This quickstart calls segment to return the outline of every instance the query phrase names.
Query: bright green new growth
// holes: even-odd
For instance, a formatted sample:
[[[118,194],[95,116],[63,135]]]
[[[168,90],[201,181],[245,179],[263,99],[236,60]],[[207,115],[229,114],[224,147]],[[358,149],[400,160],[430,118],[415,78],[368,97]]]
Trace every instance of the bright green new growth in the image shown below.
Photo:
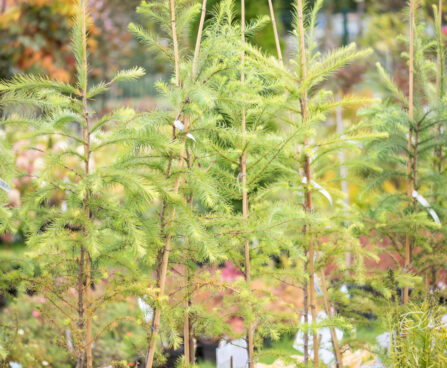
[[[437,43],[424,38],[424,23],[419,23],[416,28],[415,39],[415,90],[414,121],[408,121],[408,99],[379,64],[378,69],[387,98],[379,105],[374,106],[367,111],[372,131],[388,134],[388,140],[373,140],[367,147],[368,157],[375,165],[380,166],[380,171],[368,172],[368,184],[365,188],[365,193],[375,193],[371,199],[373,203],[367,216],[372,220],[368,231],[374,231],[378,239],[390,239],[392,252],[403,256],[405,235],[411,233],[414,248],[421,249],[413,254],[412,265],[418,272],[414,275],[409,274],[407,269],[395,274],[395,281],[400,288],[407,284],[419,291],[423,275],[430,270],[433,265],[440,265],[444,259],[440,250],[444,243],[442,235],[437,242],[435,233],[444,233],[439,224],[445,216],[442,205],[444,198],[445,177],[436,169],[434,153],[445,139],[445,109],[443,100],[437,101],[434,83],[436,70],[431,54]],[[414,190],[411,197],[405,195],[402,186],[406,179],[411,181]],[[381,190],[386,183],[393,183],[398,191],[385,193]],[[408,150],[409,130],[412,134],[411,151]],[[407,164],[409,159],[411,163],[411,171],[409,175]],[[436,126],[442,126],[441,130],[436,132]]]
[[[45,77],[21,75],[0,83],[1,103],[8,113],[0,123],[10,129],[28,126],[28,133],[19,136],[27,142],[26,149],[40,151],[46,164],[30,179],[32,188],[26,195],[20,211],[21,218],[26,219],[24,227],[31,257],[42,267],[42,273],[34,277],[28,287],[41,293],[47,298],[52,307],[41,311],[60,333],[60,343],[66,346],[77,362],[77,367],[91,366],[91,346],[109,327],[95,321],[95,312],[117,296],[135,292],[132,271],[126,275],[119,270],[132,270],[135,256],[143,253],[146,245],[146,236],[137,213],[158,195],[151,178],[138,170],[137,162],[127,154],[128,148],[120,132],[140,116],[128,108],[119,110],[101,118],[93,110],[89,102],[95,95],[107,91],[114,82],[133,80],[145,74],[141,67],[119,72],[110,82],[88,88],[88,72],[86,44],[88,21],[85,5],[81,0],[78,7],[72,38],[73,51],[76,58],[76,83],[70,84],[53,81]],[[101,165],[95,165],[95,159],[111,149],[119,151],[116,161],[103,160]],[[102,296],[92,295],[91,286],[99,287],[103,278],[108,279],[108,286],[102,291]],[[132,173],[123,170],[123,160],[128,167],[135,167]],[[71,340],[65,341],[65,329],[71,332]],[[53,137],[58,137],[58,144],[53,146]],[[107,273],[113,267],[116,271],[114,275]],[[65,321],[63,326],[55,322],[61,319]],[[76,290],[76,297],[69,291]],[[5,169],[2,160],[1,173]]]
[[[52,307],[42,311],[58,332],[58,344],[67,348],[76,360],[77,368],[93,367],[92,346],[114,323],[95,320],[96,313],[109,303],[128,296],[144,298],[160,321],[137,321],[147,330],[147,341],[140,341],[140,355],[146,354],[146,367],[153,367],[150,355],[155,353],[154,365],[165,362],[165,349],[176,349],[199,337],[218,339],[245,338],[250,325],[255,327],[256,360],[261,356],[264,338],[275,340],[300,328],[306,335],[319,333],[325,327],[342,329],[347,333],[367,315],[383,313],[385,301],[395,296],[396,287],[414,286],[413,296],[422,293],[421,276],[445,266],[445,231],[433,220],[433,212],[443,221],[446,203],[443,145],[445,138],[445,81],[443,67],[436,99],[434,49],[444,65],[445,51],[438,23],[435,43],[422,37],[423,25],[418,26],[415,45],[416,89],[415,120],[408,121],[408,98],[379,64],[378,71],[388,98],[366,110],[363,120],[339,133],[330,122],[335,109],[370,104],[372,99],[348,95],[338,99],[328,83],[339,70],[370,55],[370,50],[358,50],[355,44],[320,54],[315,35],[317,15],[324,1],[304,2],[304,35],[300,34],[300,3],[296,1],[292,33],[297,49],[286,67],[250,43],[241,43],[242,25],[236,20],[233,0],[220,1],[203,31],[197,60],[190,46],[189,29],[201,6],[195,0],[143,1],[137,10],[160,32],[156,33],[133,23],[128,28],[152,53],[167,62],[174,75],[169,82],[157,82],[161,103],[154,111],[137,113],[126,106],[100,117],[93,109],[97,96],[108,91],[114,83],[134,80],[145,75],[140,67],[122,71],[109,81],[88,87],[87,41],[88,17],[81,0],[72,36],[77,71],[74,84],[56,82],[42,76],[19,75],[0,83],[1,103],[6,113],[1,123],[13,138],[25,141],[26,148],[40,151],[45,164],[30,179],[30,187],[19,210],[6,208],[7,196],[0,188],[0,232],[11,229],[15,218],[25,219],[24,230],[32,259],[43,271],[38,275],[29,270],[22,278],[30,289],[44,294]],[[377,248],[386,240],[396,255],[402,254],[406,235],[410,233],[418,252],[412,260],[417,276],[405,270],[392,271],[385,277],[365,271],[364,258],[378,259]],[[341,165],[349,171],[350,179],[364,186],[367,210],[347,205],[339,188]],[[309,282],[314,276],[323,295],[316,295],[316,306],[332,316],[320,322],[308,322],[308,293],[317,287]],[[270,290],[291,285],[297,297],[304,291],[303,311],[288,304]],[[420,347],[416,328],[407,341],[398,333],[392,351],[397,362],[413,341]],[[217,269],[227,260],[238,268],[242,276],[235,281],[223,281]],[[247,39],[268,23],[265,16],[244,26]],[[14,173],[8,159],[0,161],[0,177],[10,183]],[[247,268],[243,246],[249,243],[252,286],[242,279]],[[401,189],[405,179],[414,179],[416,194],[409,198]],[[237,336],[226,321],[242,319],[244,331]],[[191,355],[180,358],[176,365],[186,367],[195,365],[193,345]],[[248,194],[249,214],[246,219],[242,210],[243,192]],[[428,321],[406,318],[405,329]],[[423,305],[423,315],[439,315],[433,308]],[[373,240],[370,249],[360,242],[362,234]],[[383,185],[395,183],[397,191],[384,193]],[[341,284],[352,284],[349,297],[340,290]],[[311,244],[316,252],[313,268],[309,267]],[[407,160],[413,160],[413,174],[407,175]],[[408,131],[413,132],[412,150],[408,150]],[[346,162],[339,160],[340,149],[348,153]],[[423,195],[430,205],[426,209],[417,195]],[[246,158],[247,175],[243,186],[243,162]],[[282,308],[281,312],[267,310],[274,303]],[[341,343],[346,348],[354,339],[349,337]],[[247,128],[242,132],[243,110]],[[242,49],[247,57],[241,66]],[[311,360],[306,346],[304,359]],[[445,337],[437,331],[434,339]],[[358,156],[366,149],[368,157]]]

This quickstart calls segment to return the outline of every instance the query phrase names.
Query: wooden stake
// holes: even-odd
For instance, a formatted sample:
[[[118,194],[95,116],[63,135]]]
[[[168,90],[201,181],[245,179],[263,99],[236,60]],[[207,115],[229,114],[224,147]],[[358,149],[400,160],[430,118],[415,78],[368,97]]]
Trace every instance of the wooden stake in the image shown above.
[[[246,116],[245,105],[242,108],[242,116],[241,127],[243,138],[243,150],[240,161],[242,181],[242,208],[244,221],[248,220],[249,211],[248,194],[246,186],[247,182],[246,149],[245,151],[246,133]],[[244,48],[245,44],[245,0],[241,0],[241,41],[242,45],[241,64],[241,84],[244,85],[245,81],[245,73],[244,69],[245,59],[245,52]],[[248,327],[247,338],[247,348],[249,364],[249,368],[254,368],[254,327],[252,322],[250,322]],[[246,239],[244,246],[245,270],[245,279],[247,287],[251,289],[250,251],[249,243]]]
[[[179,58],[178,43],[176,31],[175,5],[174,0],[169,0],[170,5],[171,19],[171,25],[173,44],[174,51],[175,67],[175,72],[176,84],[178,88],[180,85],[179,64]]]
[[[441,54],[442,49],[438,50],[437,59],[436,85],[436,94],[438,102],[443,96],[442,86],[443,80],[443,59],[444,59]],[[442,34],[442,23],[443,9],[442,11],[443,1],[439,0],[438,7],[438,12],[437,16],[438,18],[438,24],[439,28],[438,30],[439,34]]]
[[[207,0],[203,0],[200,21],[198,31],[195,48],[193,62],[192,73],[192,77],[194,78],[196,74],[197,70],[197,66],[200,47],[202,34],[204,23],[206,12],[206,8]]]
[[[273,28],[275,43],[277,51],[278,57],[279,62],[283,65],[283,60],[282,55],[279,38],[275,19],[274,10],[272,3],[272,0],[268,0],[269,8],[270,12],[270,16]]]
[[[184,302],[185,315],[184,320],[184,339],[183,337],[184,345],[184,354],[185,362],[188,366],[191,362],[190,351],[190,329],[189,310],[188,312],[190,298],[189,293],[189,273],[186,265],[185,270],[186,275],[185,292],[186,294]]]
[[[310,237],[309,242],[308,263],[309,267],[308,271],[309,275],[309,301],[312,318],[312,323],[316,324],[317,320],[316,316],[315,289],[314,256],[315,252],[314,241]],[[307,66],[305,40],[304,30],[303,7],[303,0],[298,0],[298,10],[300,39],[300,48],[301,78],[303,82],[307,76]],[[307,103],[307,90],[304,89],[301,101],[301,111],[303,123],[306,123],[308,118]],[[315,368],[319,366],[319,344],[317,332],[313,332],[313,339],[314,361]],[[310,158],[306,153],[305,160],[305,165],[304,170],[307,181],[307,185],[311,185],[311,177]],[[305,205],[307,213],[311,214],[313,210],[312,201],[312,192],[307,187],[306,192],[306,201]],[[308,139],[306,136],[304,143],[305,146],[308,145]],[[304,228],[304,234],[308,230],[306,226]]]
[[[81,288],[79,296],[83,295],[79,302],[82,312],[79,316],[83,319],[82,324],[85,328],[85,334],[83,344],[85,345],[85,349],[87,368],[93,368],[92,347],[92,329],[91,300],[91,259],[89,253],[84,246],[81,246],[80,269],[80,279],[83,284],[78,286]],[[89,176],[91,151],[90,148],[90,127],[87,96],[88,90],[88,72],[87,49],[87,9],[86,0],[81,0],[81,4],[82,22],[81,26],[82,30],[82,40],[83,56],[82,65],[84,77],[82,88],[82,98],[84,121],[83,135],[84,145],[84,155],[86,158],[84,170],[85,176]],[[88,207],[89,193],[88,190],[83,200],[83,209],[86,214],[87,218],[91,218],[90,210]],[[84,284],[85,277],[85,286]]]
[[[443,99],[444,93],[444,55],[442,55],[442,48],[439,48],[437,56],[436,81],[436,95],[438,103]],[[441,174],[442,170],[442,164],[443,154],[442,145],[439,145],[436,149],[435,153],[438,159],[437,166],[438,173]],[[443,1],[439,0],[437,18],[438,16],[438,24],[439,28],[438,31],[442,36],[442,24],[443,10],[442,12]],[[435,130],[435,135],[438,136],[441,134],[441,128],[440,124],[437,124]]]
[[[415,22],[414,18],[415,14],[415,4],[416,0],[410,0],[410,39],[409,72],[409,102],[408,117],[411,125],[413,123],[414,115],[414,28]],[[409,152],[407,168],[407,195],[410,201],[412,200],[413,184],[413,166],[410,154],[412,151],[413,130],[410,125],[409,131],[408,144],[408,152]],[[405,239],[405,247],[404,270],[407,273],[409,269],[411,261],[411,250],[412,246],[411,241],[411,237],[409,233],[407,233]],[[403,295],[403,304],[407,306],[409,299],[409,287],[405,285]]]
[[[436,95],[438,104],[443,98],[444,92],[444,55],[442,55],[443,48],[439,47],[437,55],[436,82]],[[442,166],[443,154],[442,145],[437,142],[439,142],[438,137],[441,133],[441,127],[438,123],[435,128],[435,142],[439,144],[435,147],[435,155],[437,159],[437,163],[435,163],[435,167],[437,168],[438,174],[442,174]],[[438,31],[440,35],[442,35],[443,1],[439,0],[438,7]],[[435,290],[436,286],[436,272],[434,267],[432,267],[432,281],[431,279],[432,290]],[[429,288],[430,286],[428,272],[427,270],[427,283],[426,292],[428,295]]]
[[[306,281],[303,286],[303,302],[304,318],[304,322],[307,327],[309,320],[308,316],[309,312],[308,293],[308,282]],[[304,330],[304,344],[303,348],[304,356],[304,363],[306,367],[308,365],[309,357],[309,333],[307,329],[305,332]],[[305,266],[306,270],[308,268],[308,264],[306,261]]]

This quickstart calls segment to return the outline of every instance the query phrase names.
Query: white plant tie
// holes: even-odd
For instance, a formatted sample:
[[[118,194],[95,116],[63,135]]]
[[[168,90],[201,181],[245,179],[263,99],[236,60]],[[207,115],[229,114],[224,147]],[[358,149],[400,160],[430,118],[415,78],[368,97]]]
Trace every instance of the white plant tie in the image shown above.
[[[421,195],[415,190],[413,190],[412,195],[412,197],[416,199],[424,208],[426,208],[429,213],[432,217],[435,222],[439,224],[441,223],[439,218],[437,214],[431,207],[428,201]]]
[[[311,180],[311,185],[315,187],[329,202],[331,206],[333,205],[333,201],[331,196],[329,192],[320,185],[313,180]],[[304,176],[302,180],[303,185],[304,184],[307,184],[307,177]]]
[[[174,126],[181,131],[184,131],[184,124],[179,120],[175,120],[174,122]],[[197,143],[197,142],[195,138],[191,133],[187,133],[186,136],[187,137],[191,139],[195,142]]]
[[[139,297],[137,299],[138,305],[140,309],[144,314],[144,320],[147,322],[151,321],[153,316],[153,310],[150,305],[145,302],[143,298]]]
[[[238,189],[239,193],[241,193],[240,178],[244,175],[242,174],[244,173],[240,172],[237,177],[237,181]]]

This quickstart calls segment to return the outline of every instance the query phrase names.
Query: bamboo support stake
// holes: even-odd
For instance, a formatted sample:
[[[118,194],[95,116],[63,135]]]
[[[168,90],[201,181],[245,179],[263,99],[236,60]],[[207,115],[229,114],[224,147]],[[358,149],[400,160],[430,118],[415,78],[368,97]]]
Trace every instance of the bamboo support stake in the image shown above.
[[[154,309],[154,314],[151,329],[152,327],[147,355],[146,364],[146,368],[152,368],[156,345],[159,333],[161,314],[161,309],[159,307]],[[171,230],[166,237],[164,249],[161,264],[159,278],[159,290],[158,297],[161,298],[165,295],[165,290],[169,258],[172,236]],[[176,32],[175,9],[175,5],[174,0],[170,0],[171,24],[174,52],[175,72],[176,86],[180,88],[179,63],[179,57],[177,36]],[[181,184],[182,178],[180,175],[176,180],[174,186],[173,194],[177,194]],[[182,149],[179,154],[179,170],[182,170],[184,163],[184,152]],[[168,222],[170,225],[175,218],[176,211],[174,206],[171,210]],[[186,119],[184,128],[185,132],[188,130],[188,125]],[[185,143],[186,135],[183,139],[183,143]]]
[[[316,318],[315,285],[314,260],[315,249],[313,239],[310,237],[308,257],[309,267],[309,301],[312,318],[312,323],[315,324],[317,320]],[[303,0],[298,0],[298,14],[299,20],[300,42],[301,75],[303,82],[307,76],[307,66],[304,29],[303,8]],[[314,330],[313,339],[314,363],[315,367],[319,367],[319,347],[318,334]],[[301,103],[301,111],[303,123],[306,123],[308,118],[307,103],[307,90],[304,88]],[[310,185],[311,181],[310,157],[306,153],[305,158],[305,165],[304,170],[307,181],[307,185]],[[306,190],[306,201],[305,205],[307,213],[312,213],[313,209],[312,202],[312,194],[308,187]],[[309,144],[307,136],[304,142],[305,147]],[[303,232],[307,233],[307,227],[305,227]]]
[[[273,28],[275,42],[276,48],[277,49],[278,59],[281,65],[283,65],[283,59],[280,44],[277,28],[275,17],[274,10],[272,3],[272,0],[268,0],[269,8],[270,12],[270,16]]]
[[[410,34],[409,69],[409,100],[408,117],[411,125],[413,124],[414,114],[414,28],[415,4],[416,0],[410,0]],[[407,195],[410,200],[412,199],[413,183],[413,166],[411,156],[412,149],[413,131],[412,127],[410,125],[408,141],[408,148],[407,181]],[[405,272],[409,271],[411,260],[411,249],[412,247],[410,234],[407,233],[405,239],[405,249],[404,268]],[[403,304],[407,306],[409,299],[409,287],[405,285],[403,295]]]
[[[177,87],[180,87],[179,63],[179,59],[178,42],[176,30],[175,6],[174,0],[169,0],[171,16],[171,26],[173,43],[174,53],[175,67],[175,71],[176,83]]]
[[[93,368],[92,347],[92,330],[91,301],[91,259],[89,253],[82,244],[80,262],[84,263],[80,269],[80,279],[83,284],[78,286],[83,290],[80,290],[80,295],[83,294],[83,298],[79,301],[82,308],[82,324],[85,329],[85,341],[82,342],[85,344],[82,354],[85,349],[87,368]],[[90,128],[88,111],[87,90],[88,86],[87,41],[87,9],[86,0],[81,0],[82,25],[81,23],[83,56],[82,65],[84,78],[82,86],[82,99],[84,119],[83,137],[84,143],[84,154],[86,158],[84,170],[85,175],[88,176],[90,169],[90,159],[91,155],[90,144]],[[88,191],[83,201],[83,209],[88,219],[91,215],[88,207],[89,193]],[[85,286],[84,283],[84,276],[85,278]]]
[[[443,59],[444,59],[441,54],[442,50],[438,50],[437,58],[436,79],[436,94],[438,102],[443,96],[443,88],[442,83],[443,85]],[[438,24],[439,28],[438,30],[439,34],[442,34],[442,25],[443,9],[442,11],[443,1],[439,0],[438,7],[438,11],[437,15],[438,19]]]
[[[246,116],[245,105],[242,108],[242,116],[241,127],[243,138],[243,151],[240,159],[242,182],[242,208],[244,221],[248,221],[249,208],[247,188],[246,189],[247,181],[246,150],[245,146],[246,138]],[[242,45],[241,64],[241,84],[244,85],[245,81],[245,73],[244,69],[245,59],[245,0],[241,0],[241,41]],[[252,322],[250,322],[248,327],[247,338],[247,347],[249,368],[254,368],[254,327]],[[250,250],[249,243],[246,239],[244,246],[245,270],[245,280],[247,285],[251,290]]]
[[[438,47],[436,69],[436,96],[438,104],[443,98],[444,92],[444,58],[442,46]],[[435,156],[437,160],[437,163],[435,159],[435,169],[437,169],[439,175],[442,173],[442,166],[443,152],[441,144],[437,144],[435,148]],[[443,1],[439,0],[438,6],[437,21],[438,31],[439,35],[442,35]],[[434,291],[436,283],[436,271],[434,266],[431,270],[432,277],[431,284]],[[435,127],[435,142],[438,143],[439,141],[437,137],[441,134],[441,127],[438,123]],[[428,269],[426,275],[426,293],[428,293],[430,287],[429,274]],[[437,197],[435,193],[435,199]]]
[[[192,74],[192,78],[196,77],[198,58],[199,54],[202,35],[204,23],[206,12],[207,0],[203,0],[202,5],[200,21],[198,31],[195,48],[193,61]]]
[[[440,47],[438,51],[437,59],[436,78],[436,95],[438,103],[443,99],[444,93],[444,57],[442,47]],[[441,174],[442,170],[442,162],[443,154],[442,145],[438,146],[435,153],[438,159],[437,166],[438,173]],[[443,1],[439,0],[437,18],[438,16],[438,31],[441,36],[442,34],[442,24],[443,10],[442,12]],[[436,124],[435,135],[441,135],[441,128],[440,124]]]

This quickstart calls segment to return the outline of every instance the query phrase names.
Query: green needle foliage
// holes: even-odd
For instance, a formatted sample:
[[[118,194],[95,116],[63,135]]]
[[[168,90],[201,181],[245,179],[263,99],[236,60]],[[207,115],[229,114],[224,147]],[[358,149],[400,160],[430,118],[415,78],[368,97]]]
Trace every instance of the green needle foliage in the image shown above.
[[[204,306],[192,304],[194,291],[213,285],[203,277],[194,278],[200,263],[216,264],[227,258],[220,245],[220,238],[213,236],[214,219],[230,214],[231,208],[229,198],[220,186],[221,176],[213,175],[216,160],[221,152],[214,149],[213,130],[222,116],[216,104],[222,99],[229,98],[225,73],[234,66],[234,40],[225,38],[234,36],[232,28],[227,21],[226,11],[227,3],[216,10],[214,21],[204,32],[197,60],[193,59],[184,30],[188,27],[200,9],[190,1],[175,2],[176,28],[176,43],[171,28],[165,25],[171,24],[171,10],[166,2],[143,2],[137,10],[159,25],[161,32],[172,42],[168,48],[142,27],[131,24],[130,29],[137,37],[171,63],[175,73],[171,83],[158,83],[157,88],[166,101],[166,108],[146,114],[132,134],[136,135],[134,155],[150,175],[160,178],[160,184],[164,189],[162,200],[158,206],[146,209],[145,226],[151,229],[153,247],[148,248],[146,256],[150,269],[155,268],[157,275],[153,288],[160,288],[167,276],[169,280],[178,280],[181,286],[174,298],[166,298],[163,289],[149,301],[155,311],[161,314],[162,339],[175,348],[180,344],[179,327],[183,318],[192,318],[191,329],[200,332],[206,329],[209,336],[216,336],[224,333],[222,324],[218,320],[218,314],[210,314]],[[155,317],[149,332],[150,349],[156,349],[158,361],[162,360],[162,356],[153,344],[153,339],[159,339],[150,332],[157,330]],[[163,276],[163,268],[169,261],[168,274]],[[197,64],[197,73],[193,73],[193,63]],[[177,303],[178,298],[184,298],[184,303]],[[166,262],[163,255],[170,256]],[[178,47],[177,55],[174,47]]]
[[[447,347],[447,330],[444,322],[441,317],[446,311],[438,305],[435,299],[431,298],[419,304],[411,303],[407,312],[403,314],[398,304],[394,305],[391,310],[393,312],[388,315],[388,322],[390,326],[391,346],[390,352],[382,358],[385,364],[395,367],[403,368],[410,367],[445,367],[447,364],[447,359],[445,355],[445,351]]]
[[[67,84],[32,75],[20,75],[0,83],[1,103],[11,112],[0,122],[10,130],[27,128],[21,138],[28,141],[28,149],[41,151],[44,161],[43,167],[30,178],[32,189],[26,194],[20,211],[30,255],[43,271],[28,281],[28,288],[39,292],[47,298],[49,307],[41,311],[45,318],[59,333],[56,343],[66,347],[76,361],[78,368],[92,367],[92,346],[111,325],[104,325],[94,317],[98,310],[113,300],[135,292],[137,281],[135,274],[122,271],[134,269],[134,258],[144,253],[146,235],[137,214],[140,208],[145,208],[158,194],[150,176],[138,169],[137,162],[130,160],[121,131],[131,122],[138,119],[138,115],[130,109],[121,109],[100,118],[89,104],[97,94],[107,91],[114,82],[133,80],[145,74],[141,67],[119,72],[110,82],[88,87],[87,34],[89,20],[84,1],[79,1],[72,36],[73,51],[76,58],[76,83]],[[115,160],[104,159],[110,150],[117,152]],[[54,137],[60,138],[58,146],[53,145]],[[127,167],[123,170],[122,162],[125,158]]]
[[[446,108],[444,68],[445,51],[438,17],[435,41],[425,35],[426,23],[417,22],[414,44],[415,87],[414,118],[409,118],[410,97],[398,88],[382,67],[377,68],[386,98],[364,111],[363,120],[340,132],[330,123],[336,108],[370,104],[372,100],[353,95],[337,98],[329,83],[334,74],[371,54],[353,44],[322,53],[316,40],[316,22],[324,0],[295,2],[291,35],[297,47],[289,61],[284,64],[250,43],[268,22],[268,16],[242,23],[236,20],[233,0],[223,0],[212,10],[204,29],[198,31],[196,48],[192,50],[190,30],[201,12],[201,4],[194,0],[143,0],[137,10],[147,25],[130,24],[129,29],[153,56],[166,62],[173,78],[156,83],[161,103],[149,113],[122,107],[102,116],[94,110],[95,100],[114,84],[141,78],[145,71],[138,67],[118,72],[112,79],[90,86],[87,43],[89,24],[86,0],[79,0],[71,39],[77,70],[72,84],[52,80],[47,77],[21,74],[0,83],[1,122],[9,142],[19,141],[23,149],[37,151],[43,160],[33,172],[16,172],[6,146],[0,145],[0,178],[10,184],[15,177],[28,182],[20,208],[9,209],[7,191],[0,189],[0,233],[13,230],[18,219],[28,247],[27,261],[1,278],[0,290],[22,281],[20,288],[46,297],[40,313],[53,328],[54,343],[68,352],[77,368],[107,365],[122,366],[124,362],[104,362],[98,356],[117,320],[130,327],[135,315],[119,315],[127,307],[125,296],[140,297],[153,309],[152,319],[137,322],[146,329],[133,351],[148,368],[166,363],[166,350],[185,348],[176,366],[195,367],[194,339],[246,339],[250,358],[254,331],[255,361],[260,359],[265,338],[274,340],[300,329],[305,335],[304,360],[310,362],[311,334],[316,345],[321,328],[352,330],[354,324],[365,323],[365,315],[379,315],[398,287],[411,286],[417,295],[435,288],[438,270],[444,266],[447,234],[437,221],[443,222],[446,215],[445,166]],[[440,311],[427,302],[401,313],[397,299],[391,322],[395,331],[391,355],[393,365],[405,367],[408,362],[425,366],[444,348],[445,329],[432,329],[439,324]],[[364,189],[364,212],[348,205],[339,187],[342,180],[357,181]],[[377,253],[390,252],[398,264],[386,275],[365,271],[365,257],[378,261]],[[411,269],[400,268],[409,236],[413,247]],[[226,281],[218,270],[224,263],[236,266],[234,280]],[[338,365],[353,336],[348,336],[341,347],[333,340]],[[4,339],[11,334],[2,328],[0,359],[8,359]],[[419,358],[405,360],[413,343]],[[240,321],[242,328],[236,333],[228,321]],[[314,321],[319,310],[327,312],[327,319]],[[294,295],[274,295],[290,286]],[[351,284],[348,297],[339,288],[344,284]],[[370,239],[369,247],[362,246],[361,235]],[[411,183],[414,193],[405,193],[405,183]],[[338,152],[345,151],[347,159],[342,163]],[[97,315],[110,311],[105,321]],[[313,364],[319,367],[317,351]]]
[[[370,197],[371,204],[367,214],[366,224],[370,236],[374,235],[377,242],[389,240],[390,246],[382,250],[393,253],[398,267],[404,256],[406,234],[411,234],[412,250],[411,269],[396,271],[393,276],[394,284],[391,288],[409,286],[417,291],[413,296],[424,294],[423,276],[431,278],[431,269],[444,261],[444,231],[439,227],[446,215],[442,205],[445,201],[441,188],[445,188],[445,173],[438,170],[437,161],[442,166],[436,153],[445,146],[445,125],[446,119],[445,100],[436,98],[436,88],[434,84],[436,69],[433,56],[436,52],[436,42],[424,35],[424,22],[418,22],[415,29],[414,78],[414,118],[411,122],[408,116],[408,98],[395,84],[379,64],[378,73],[381,79],[385,94],[384,100],[367,111],[373,131],[387,133],[388,138],[384,140],[374,140],[367,146],[367,152],[370,162],[377,166],[378,170],[369,172],[365,191]],[[405,190],[405,182],[411,183],[413,193],[409,197]],[[384,192],[383,188],[387,185],[393,187],[392,191]],[[424,197],[426,201],[419,199],[416,195]],[[404,58],[408,59],[408,54],[403,54]],[[409,172],[408,162],[412,164]],[[407,38],[400,41],[408,42]]]
[[[267,223],[274,229],[280,225],[269,222],[269,213],[259,205],[253,204],[248,222],[242,221],[241,206],[242,197],[241,158],[244,151],[247,156],[247,189],[250,199],[266,186],[279,179],[276,159],[284,146],[276,134],[277,126],[272,121],[283,101],[274,78],[262,75],[252,61],[245,64],[246,81],[242,86],[240,80],[241,66],[240,51],[240,27],[234,21],[233,3],[225,0],[214,11],[214,19],[204,31],[195,76],[191,74],[192,67],[183,38],[179,37],[179,55],[180,85],[159,83],[158,87],[169,103],[169,111],[155,111],[147,115],[147,120],[139,129],[141,140],[138,148],[149,155],[146,166],[160,177],[165,177],[164,187],[172,192],[180,175],[181,183],[178,194],[164,199],[159,216],[150,216],[147,220],[160,236],[157,242],[160,246],[154,248],[148,259],[159,259],[168,233],[174,240],[169,256],[173,271],[182,270],[184,278],[198,271],[197,262],[215,264],[229,259],[244,273],[244,256],[240,245],[248,240],[252,246],[252,266],[255,271],[253,277],[262,275],[264,266],[269,265],[271,255],[280,253],[277,244],[262,227]],[[246,324],[255,321],[260,334],[257,343],[261,343],[264,336],[278,337],[283,326],[262,308],[270,299],[254,295],[241,281],[230,287],[233,291],[214,316],[208,312],[205,305],[190,306],[195,331],[204,333],[208,336],[224,336],[232,332],[219,319],[219,313],[225,313],[229,317],[242,317]],[[182,315],[173,308],[172,302],[163,304],[162,332],[173,345],[177,343],[178,320],[167,316]],[[157,3],[143,4],[139,11],[155,19],[162,14],[169,20],[168,9]],[[225,290],[230,286],[218,281],[204,282],[207,273],[197,276],[196,289]],[[246,36],[252,35],[267,21],[265,17],[246,25]],[[247,128],[246,145],[241,134],[241,112],[244,105],[246,109]],[[139,27],[131,24],[131,30],[151,46],[153,40]],[[189,122],[189,131],[172,130],[175,119]],[[186,164],[180,168],[179,154],[186,151]],[[164,217],[175,207],[175,218],[171,222]],[[179,1],[177,16],[186,10]],[[173,149],[158,150],[163,144]],[[154,307],[160,307],[160,301],[154,300]],[[155,9],[159,9],[156,15],[151,14]],[[161,49],[161,45],[151,48]]]
[[[370,50],[358,51],[354,44],[321,54],[318,50],[314,35],[317,15],[322,5],[322,1],[317,1],[312,8],[304,3],[304,44],[301,44],[299,9],[296,4],[294,15],[294,28],[292,33],[298,45],[294,59],[290,60],[289,67],[285,68],[275,59],[266,57],[256,48],[250,46],[248,51],[254,63],[268,75],[278,80],[284,100],[280,117],[283,128],[282,142],[286,146],[277,163],[283,178],[263,191],[262,199],[268,203],[273,200],[276,209],[270,215],[287,224],[282,231],[285,242],[289,244],[290,258],[282,269],[277,270],[277,276],[286,281],[288,277],[295,284],[307,284],[312,273],[321,278],[328,265],[336,265],[337,272],[331,276],[340,279],[355,277],[359,284],[364,281],[363,257],[370,254],[362,248],[356,235],[362,224],[346,206],[342,200],[342,195],[338,189],[340,166],[337,156],[338,150],[360,152],[361,143],[382,135],[377,135],[361,124],[349,128],[341,134],[334,133],[332,128],[326,122],[328,117],[337,106],[362,105],[371,102],[367,99],[349,96],[339,100],[325,86],[325,82],[337,71],[351,63],[370,54]],[[350,329],[350,324],[335,316],[319,323],[314,322],[310,328],[315,332],[320,328],[326,326],[343,326]],[[307,268],[309,261],[309,247],[312,242],[316,243],[317,253],[314,269]],[[321,290],[328,293],[330,303],[339,303],[343,298],[336,289]],[[353,171],[363,164],[354,160],[343,163]],[[307,193],[311,191],[313,210],[307,210]],[[309,160],[311,181],[307,181],[306,160]],[[301,52],[305,52],[304,58],[307,68],[307,74],[303,74],[303,64]],[[346,254],[352,254],[352,264],[346,264]],[[306,300],[307,296],[305,285],[304,315],[307,315]],[[309,329],[305,324],[300,326],[305,332]],[[305,227],[305,233],[300,232]]]
[[[0,234],[3,234],[8,231],[12,231],[12,220],[10,212],[6,205],[8,204],[8,191],[11,186],[10,181],[14,173],[14,169],[12,163],[12,156],[4,146],[2,141],[0,141],[0,157],[2,157],[0,164],[0,181],[1,179],[0,187]],[[0,139],[4,139],[0,135]],[[3,133],[1,130],[0,134]]]

